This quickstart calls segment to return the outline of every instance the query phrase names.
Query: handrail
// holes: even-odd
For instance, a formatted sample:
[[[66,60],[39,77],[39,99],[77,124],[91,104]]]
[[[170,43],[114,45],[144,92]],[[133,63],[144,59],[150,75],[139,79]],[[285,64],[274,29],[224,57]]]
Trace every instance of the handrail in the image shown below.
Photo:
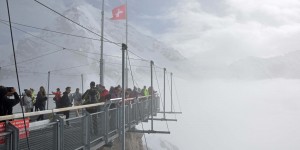
[[[39,115],[51,114],[54,113],[67,111],[80,109],[94,107],[98,106],[102,106],[106,104],[105,102],[101,102],[99,103],[91,104],[76,106],[62,108],[56,109],[46,110],[34,112],[24,113],[24,116],[27,117]],[[15,119],[24,117],[23,116],[22,113],[17,113],[15,114],[3,116],[0,116],[0,121]],[[120,98],[116,98],[114,99],[109,100],[111,101],[118,101],[122,99]],[[129,98],[124,101],[131,101],[135,99],[136,98]],[[140,96],[142,97],[137,97],[140,98],[146,98],[150,96]]]
[[[1,134],[0,132],[0,137],[3,136],[5,136],[11,134],[11,132],[2,132]]]
[[[47,110],[40,111],[34,112],[24,113],[24,116],[27,117],[39,115],[43,115],[48,114],[60,112],[67,111],[80,109],[99,106],[106,104],[103,102],[100,103],[90,104],[78,106],[67,107],[63,108]],[[22,118],[22,113],[15,113],[17,114],[2,116],[0,117],[0,121],[9,120],[13,119]]]

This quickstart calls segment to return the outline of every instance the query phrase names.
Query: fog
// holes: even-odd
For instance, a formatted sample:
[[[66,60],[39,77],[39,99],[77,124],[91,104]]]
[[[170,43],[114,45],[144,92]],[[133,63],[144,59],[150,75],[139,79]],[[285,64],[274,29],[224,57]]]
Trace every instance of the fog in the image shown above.
[[[267,80],[252,81],[238,80],[189,80],[191,81],[182,80],[178,82],[180,91],[179,94],[183,115],[177,115],[178,122],[169,122],[168,124],[172,135],[146,135],[149,140],[159,138],[171,142],[180,149],[227,150],[280,150],[284,149],[295,150],[300,148],[299,141],[300,126],[299,111],[300,104],[299,100],[300,80],[272,79]],[[165,122],[157,124],[155,130],[167,130]],[[171,115],[168,115],[168,118],[175,118]]]

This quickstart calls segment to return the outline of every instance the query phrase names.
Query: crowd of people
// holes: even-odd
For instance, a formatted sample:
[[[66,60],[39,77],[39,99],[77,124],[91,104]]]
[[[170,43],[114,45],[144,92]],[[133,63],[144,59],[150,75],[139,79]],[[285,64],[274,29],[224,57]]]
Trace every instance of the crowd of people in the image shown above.
[[[71,91],[71,87],[66,87],[64,92],[61,92],[60,88],[57,88],[55,92],[53,90],[52,94],[54,95],[53,100],[55,103],[56,108],[62,108],[74,106],[78,106],[83,105],[109,101],[111,99],[118,98],[122,97],[122,88],[120,85],[116,86],[111,86],[108,91],[105,86],[100,84],[96,85],[93,81],[90,83],[90,87],[85,93],[81,94],[78,87],[73,94]],[[40,87],[36,96],[33,88],[25,89],[21,96],[18,95],[14,87],[8,87],[0,86],[0,116],[11,115],[13,112],[13,107],[19,103],[24,107],[25,112],[41,111],[45,110],[46,102],[48,100],[48,96],[43,86]],[[134,98],[140,96],[148,96],[152,93],[152,88],[144,86],[143,89],[138,88],[134,87],[133,89],[127,88],[125,92],[125,98]],[[93,113],[98,110],[95,108],[88,108],[86,109],[89,113]],[[61,113],[63,113],[67,120],[69,117],[69,111],[65,111]],[[45,116],[41,115],[36,120],[43,120]],[[78,116],[80,115],[80,110],[76,110],[75,114]]]

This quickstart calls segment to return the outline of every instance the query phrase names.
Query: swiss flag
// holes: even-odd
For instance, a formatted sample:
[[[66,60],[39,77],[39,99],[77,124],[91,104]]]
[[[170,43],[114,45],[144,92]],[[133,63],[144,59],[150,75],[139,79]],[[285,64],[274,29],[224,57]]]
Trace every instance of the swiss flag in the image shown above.
[[[110,19],[115,20],[121,20],[126,19],[126,5],[125,4],[120,6],[119,6],[113,9],[112,12],[113,17]]]

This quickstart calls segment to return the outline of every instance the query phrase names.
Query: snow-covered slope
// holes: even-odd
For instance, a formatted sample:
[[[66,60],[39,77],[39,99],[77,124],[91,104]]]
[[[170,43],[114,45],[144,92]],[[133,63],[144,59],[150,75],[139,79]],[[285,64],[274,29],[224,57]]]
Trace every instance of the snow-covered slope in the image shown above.
[[[63,87],[76,82],[75,86],[78,86],[80,82],[80,75],[83,74],[86,82],[92,80],[99,81],[99,69],[100,41],[74,37],[38,30],[29,32],[33,36],[14,28],[14,32],[21,36],[17,38],[16,45],[16,53],[20,75],[20,79],[24,88],[30,86],[36,87],[43,85],[47,82],[47,72],[51,71],[51,83],[50,88]],[[179,70],[187,67],[181,67],[181,63],[186,63],[185,58],[177,51],[165,45],[158,40],[148,36],[137,30],[129,22],[128,31],[128,47],[130,51],[148,60],[152,60],[159,66],[168,68],[168,71],[182,72]],[[55,18],[43,28],[97,39],[101,39],[96,34],[100,34],[101,15],[101,11],[90,4],[82,1],[75,1],[74,3],[68,4],[68,8],[63,11],[64,15],[92,30],[95,34],[90,32],[59,16]],[[108,85],[120,84],[121,70],[121,54],[120,47],[108,42],[104,42],[105,76],[105,80]],[[106,11],[104,34],[105,39],[119,43],[125,43],[125,21],[114,21],[110,20],[110,12]],[[6,51],[2,56],[6,56],[10,59],[1,58],[1,69],[0,84],[8,85],[14,80],[14,65],[6,66],[13,63],[13,58],[12,51]],[[142,81],[148,76],[150,63],[143,61],[132,59],[131,62],[133,73],[137,81]],[[14,26],[25,31],[30,29],[15,25]],[[10,47],[8,43],[0,45],[2,47]],[[130,53],[129,54],[130,58],[139,58]],[[117,56],[119,57],[112,57],[109,55]],[[30,61],[26,60],[33,59]]]

